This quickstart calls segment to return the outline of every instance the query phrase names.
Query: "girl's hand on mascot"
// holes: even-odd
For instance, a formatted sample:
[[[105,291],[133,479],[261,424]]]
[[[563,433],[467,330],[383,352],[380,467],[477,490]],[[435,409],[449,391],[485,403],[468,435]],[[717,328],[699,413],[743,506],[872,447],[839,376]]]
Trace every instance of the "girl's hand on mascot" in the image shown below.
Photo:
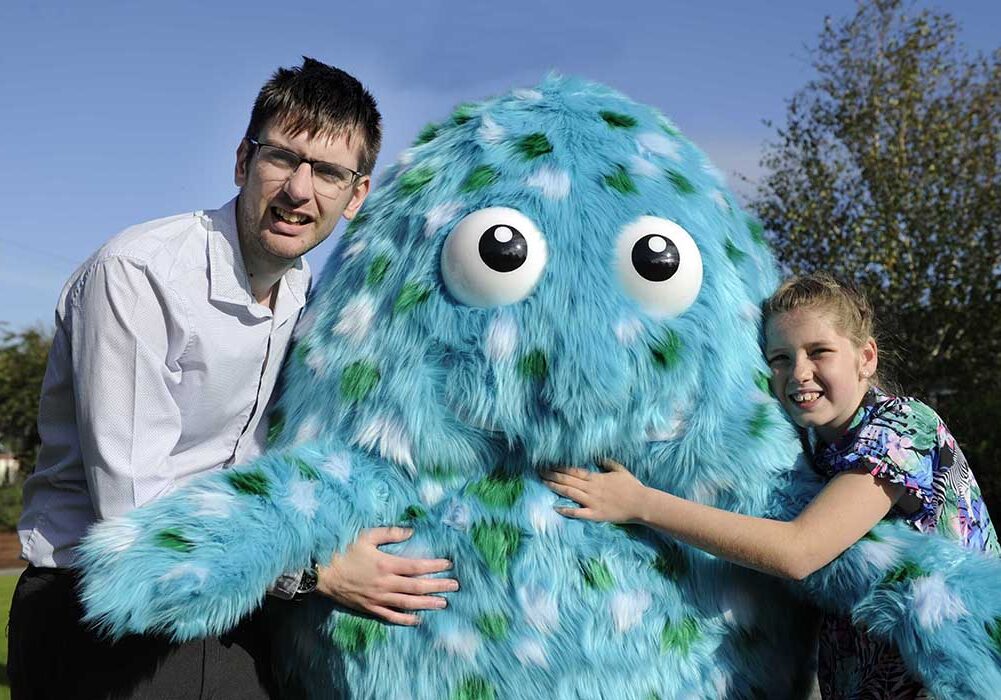
[[[541,473],[544,483],[555,492],[578,503],[580,507],[557,507],[556,511],[567,517],[580,519],[621,523],[637,521],[640,517],[645,487],[625,466],[611,459],[600,459],[597,464],[605,471],[596,472],[574,467],[562,467]]]

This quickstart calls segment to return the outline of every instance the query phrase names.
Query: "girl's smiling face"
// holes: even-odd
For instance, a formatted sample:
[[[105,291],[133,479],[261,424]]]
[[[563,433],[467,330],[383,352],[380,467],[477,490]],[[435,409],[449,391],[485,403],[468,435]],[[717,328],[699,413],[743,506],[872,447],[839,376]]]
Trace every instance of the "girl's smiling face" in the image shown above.
[[[768,319],[765,328],[765,357],[772,371],[771,388],[793,421],[801,427],[815,429],[822,440],[829,443],[836,439],[848,426],[870,385],[869,378],[874,374],[877,363],[877,348],[874,340],[870,337],[860,347],[837,328],[831,315],[817,308],[801,308],[777,314]]]

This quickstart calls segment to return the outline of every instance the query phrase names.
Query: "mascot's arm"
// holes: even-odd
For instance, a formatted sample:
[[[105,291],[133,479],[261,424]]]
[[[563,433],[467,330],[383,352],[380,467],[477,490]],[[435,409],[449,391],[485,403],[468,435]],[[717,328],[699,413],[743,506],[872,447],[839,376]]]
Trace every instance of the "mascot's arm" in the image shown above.
[[[244,467],[229,469],[201,477],[175,492],[123,516],[95,524],[79,548],[77,566],[81,574],[81,596],[88,620],[116,638],[129,633],[163,633],[179,641],[223,632],[261,604],[267,588],[282,572],[304,568],[313,560],[326,562],[334,551],[347,547],[362,528],[392,523],[413,494],[413,485],[399,468],[365,454],[327,443],[310,443],[281,452],[270,453]]]
[[[879,637],[893,640],[911,671],[920,676],[936,697],[995,697],[1001,684],[1001,559],[961,548],[958,543],[938,535],[920,533],[901,521],[884,521],[830,563],[795,584],[816,604],[828,612],[851,615],[855,623]],[[786,515],[799,512],[815,491],[804,479],[785,488],[783,508]]]

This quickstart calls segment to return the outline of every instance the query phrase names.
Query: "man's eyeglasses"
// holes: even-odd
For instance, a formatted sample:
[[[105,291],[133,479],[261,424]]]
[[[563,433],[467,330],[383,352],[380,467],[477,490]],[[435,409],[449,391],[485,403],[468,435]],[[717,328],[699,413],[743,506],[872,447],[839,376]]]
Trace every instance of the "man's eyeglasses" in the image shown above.
[[[248,138],[247,141],[257,149],[262,176],[268,179],[279,180],[286,180],[294,174],[303,162],[311,166],[315,193],[325,196],[336,197],[345,189],[354,185],[363,177],[362,173],[338,164],[304,158],[296,153],[283,148]]]

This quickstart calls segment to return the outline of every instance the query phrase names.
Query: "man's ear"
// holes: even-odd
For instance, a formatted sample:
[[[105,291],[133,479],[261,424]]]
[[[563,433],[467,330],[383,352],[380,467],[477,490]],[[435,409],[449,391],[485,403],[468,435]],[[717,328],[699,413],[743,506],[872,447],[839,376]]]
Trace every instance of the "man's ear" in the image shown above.
[[[367,175],[362,177],[354,187],[352,197],[346,206],[343,215],[345,219],[349,220],[353,219],[369,193],[371,185],[371,177]]]
[[[246,183],[252,144],[244,137],[241,141],[236,152],[236,161],[234,175],[234,181],[235,185],[242,188]]]

